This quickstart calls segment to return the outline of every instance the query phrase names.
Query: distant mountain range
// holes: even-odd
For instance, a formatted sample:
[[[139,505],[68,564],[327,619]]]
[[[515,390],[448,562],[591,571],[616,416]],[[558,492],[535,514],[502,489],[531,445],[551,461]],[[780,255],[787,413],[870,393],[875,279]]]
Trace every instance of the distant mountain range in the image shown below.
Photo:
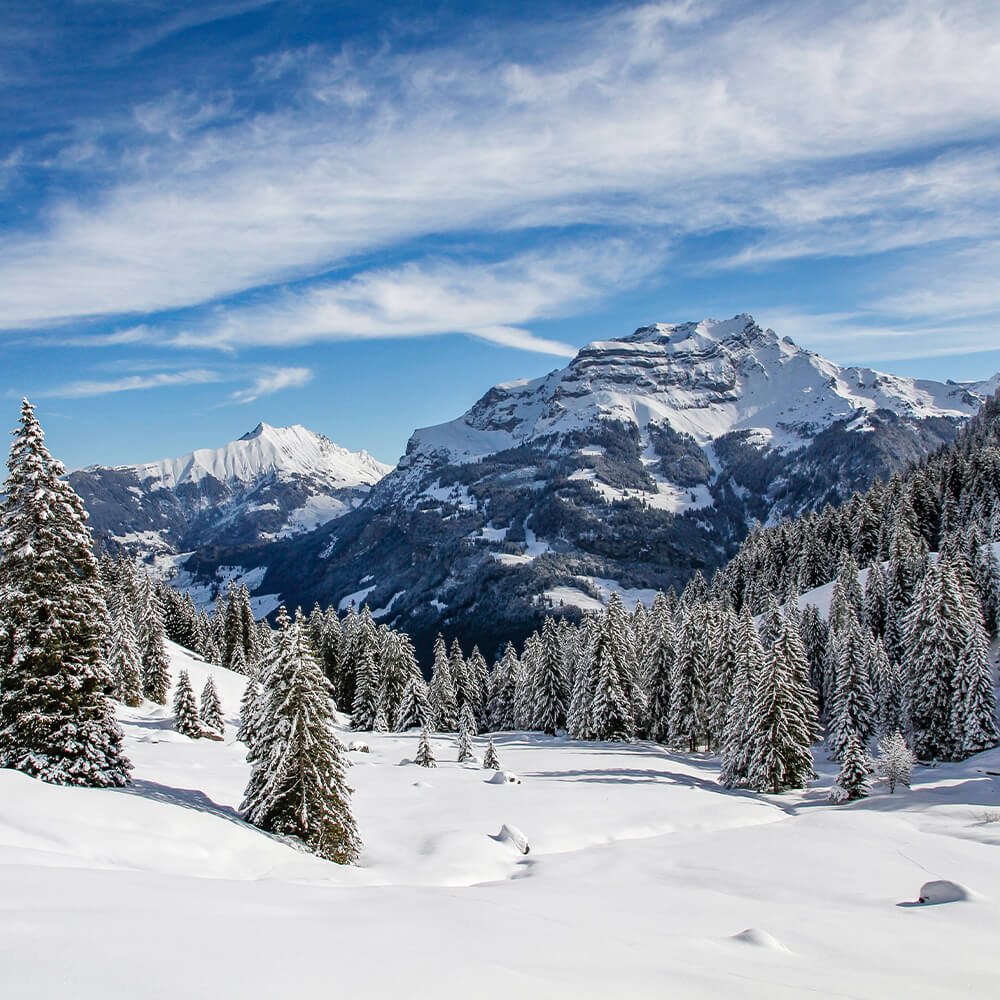
[[[416,431],[394,471],[299,427],[280,430],[263,426],[227,448],[148,466],[85,470],[72,477],[92,512],[92,525],[101,537],[152,554],[160,545],[183,570],[179,581],[209,589],[235,574],[256,584],[262,611],[277,603],[369,603],[380,618],[412,633],[423,649],[439,629],[459,634],[493,654],[497,641],[529,631],[549,606],[584,609],[599,606],[613,587],[641,598],[726,562],[755,520],[774,521],[844,499],[949,441],[1000,382],[940,383],[839,366],[740,315],[726,321],[647,326],[624,338],[590,343],[564,368],[538,379],[495,386],[458,420]]]

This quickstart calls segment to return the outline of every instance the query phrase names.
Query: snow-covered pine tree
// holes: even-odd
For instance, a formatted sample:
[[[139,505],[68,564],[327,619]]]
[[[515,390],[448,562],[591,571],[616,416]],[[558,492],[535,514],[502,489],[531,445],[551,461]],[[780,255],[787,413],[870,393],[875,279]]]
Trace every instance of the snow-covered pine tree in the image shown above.
[[[475,679],[470,674],[467,662],[457,636],[452,641],[449,651],[450,672],[455,691],[457,709],[460,713],[466,703],[470,702],[475,703],[477,696]]]
[[[488,725],[489,671],[486,661],[479,649],[478,645],[474,645],[466,664],[470,682],[470,698],[475,714],[477,726],[477,731],[485,731]]]
[[[467,703],[463,707],[460,719],[458,742],[458,762],[462,763],[474,759],[472,743],[474,721],[472,717],[471,706]]]
[[[558,629],[553,618],[547,617],[544,624],[535,675],[532,729],[536,729],[554,736],[557,731],[566,728],[569,698],[564,674]]]
[[[536,686],[536,676],[540,654],[541,639],[537,632],[534,632],[525,639],[520,658],[520,668],[517,675],[517,687],[515,693],[515,727],[519,729],[532,729]]]
[[[162,611],[158,597],[147,574],[143,573],[138,576],[137,584],[141,626],[139,635],[143,672],[143,695],[150,700],[161,705],[165,704],[170,685],[170,672],[165,643],[165,635],[162,619]]]
[[[118,613],[112,617],[111,624],[109,666],[113,683],[112,695],[118,700],[132,707],[138,706],[142,700],[142,665],[131,611],[126,601],[119,601]]]
[[[414,654],[413,648],[408,636],[403,633],[397,633],[382,626],[380,630],[381,654],[381,677],[378,695],[378,712],[383,718],[388,728],[394,728],[410,676]]]
[[[515,728],[514,707],[520,662],[514,647],[509,641],[500,660],[496,665],[490,675],[490,682],[488,708],[488,720],[489,728],[495,731],[511,730]]]
[[[358,621],[353,647],[355,681],[351,725],[354,730],[373,730],[379,707],[379,697],[381,684],[380,667],[380,644],[378,632],[368,606],[364,605]]]
[[[709,745],[714,748],[721,747],[731,701],[733,678],[735,668],[735,617],[728,609],[717,607],[710,616],[710,633],[708,637],[711,649],[708,679],[708,701]]]
[[[869,672],[869,646],[873,641],[854,618],[848,618],[837,638],[837,681],[834,698],[829,737],[829,751],[831,759],[841,760],[848,741],[853,734],[865,745],[875,732],[876,711]]]
[[[820,616],[818,608],[814,605],[808,603],[802,613],[802,620],[800,626],[800,634],[810,667],[809,681],[817,697],[817,708],[820,719],[827,717],[827,707],[825,703],[824,693],[826,686],[825,676],[827,659],[826,648],[829,638],[829,629],[824,619]]]
[[[856,800],[865,797],[868,793],[871,768],[871,762],[863,742],[857,733],[849,732],[844,745],[842,765],[831,794],[831,800],[836,802]]]
[[[131,765],[122,752],[122,736],[105,693],[113,682],[102,652],[108,620],[100,574],[82,501],[61,476],[65,469],[46,450],[43,432],[28,401],[22,400],[20,426],[14,433],[0,512],[0,766],[12,768],[53,783],[102,787],[126,785]]]
[[[605,624],[605,615],[598,618],[590,614],[581,625],[581,634],[578,641],[577,661],[574,673],[574,682],[567,720],[568,732],[573,739],[594,739],[593,716],[592,712],[597,681],[597,674],[594,654],[598,637]]]
[[[904,709],[913,750],[922,759],[951,759],[956,750],[952,721],[953,692],[958,659],[962,652],[968,632],[968,618],[957,583],[945,565],[932,564],[917,589],[912,606],[905,620],[906,647],[904,685]]]
[[[747,781],[753,747],[750,724],[758,686],[765,662],[765,654],[749,606],[744,605],[734,630],[735,652],[733,683],[729,712],[723,737],[720,781],[728,787],[742,785]]]
[[[395,731],[402,732],[415,728],[425,728],[429,723],[432,714],[427,694],[426,685],[417,667],[408,678],[400,703],[394,725]]]
[[[686,746],[690,752],[695,752],[706,739],[708,728],[708,702],[705,684],[708,667],[708,648],[705,640],[706,613],[703,605],[689,604],[685,607],[677,638],[677,650],[671,681],[670,743],[677,746]]]
[[[869,650],[869,673],[873,680],[873,686],[877,692],[876,707],[876,729],[882,735],[892,734],[903,726],[903,694],[902,677],[898,665],[888,658],[881,639],[876,639]]]
[[[447,647],[443,638],[439,633],[434,644],[434,657],[428,693],[432,717],[431,724],[435,730],[442,732],[456,732],[458,722],[458,704]]]
[[[225,728],[221,705],[213,677],[209,675],[202,690],[200,706],[200,714],[202,722],[210,729],[222,734]]]
[[[978,608],[973,608],[969,615],[966,637],[956,665],[952,701],[951,727],[957,757],[964,758],[996,746],[1000,739],[997,723],[997,709],[992,669],[989,660],[989,648],[988,637],[982,623]]]
[[[200,738],[201,730],[197,703],[187,670],[180,670],[175,689],[173,701],[174,727],[180,733],[193,739]]]
[[[884,637],[887,623],[888,602],[885,578],[881,565],[877,561],[873,561],[869,567],[864,589],[864,622],[875,637],[880,638]]]
[[[240,703],[240,724],[237,734],[237,739],[243,742],[248,749],[254,746],[259,736],[259,724],[262,705],[262,695],[261,688],[256,678],[250,676],[247,681]]]
[[[246,661],[242,644],[237,644],[234,648],[230,661],[229,669],[241,675],[246,675],[250,672]]]
[[[748,721],[747,731],[751,750],[748,767],[747,786],[758,791],[779,792],[788,789],[805,787],[813,772],[810,723],[803,713],[803,705],[810,693],[797,690],[796,678],[806,674],[805,655],[794,621],[784,618],[781,630],[768,652],[759,677]]]
[[[361,846],[350,805],[351,791],[346,782],[344,751],[334,732],[334,705],[331,686],[316,661],[305,633],[303,619],[297,615],[277,636],[274,661],[266,671],[258,738],[247,754],[253,768],[240,810],[246,820],[266,830],[299,838],[317,855],[341,864],[355,862]]]
[[[501,770],[501,764],[497,754],[492,735],[489,739],[488,746],[483,761],[483,769]]]
[[[459,718],[459,728],[466,728],[469,732],[470,736],[476,736],[479,732],[478,726],[474,709],[470,703],[466,701],[466,704],[462,707]]]
[[[647,734],[650,739],[660,743],[667,742],[669,735],[671,700],[671,679],[676,657],[676,637],[673,622],[669,615],[662,615],[649,654],[646,678],[647,710]]]
[[[418,745],[417,755],[414,762],[420,766],[431,768],[436,767],[436,761],[431,748],[429,733],[427,727],[423,727]]]
[[[915,759],[900,731],[883,736],[878,745],[879,755],[876,765],[878,771],[887,781],[891,794],[894,793],[897,783],[909,787]]]
[[[633,701],[628,692],[628,677],[629,665],[626,658],[625,647],[626,636],[621,632],[621,619],[606,613],[599,623],[592,650],[593,698],[589,713],[591,733],[590,738],[609,741],[627,741],[633,739],[635,734],[635,719],[633,711]]]

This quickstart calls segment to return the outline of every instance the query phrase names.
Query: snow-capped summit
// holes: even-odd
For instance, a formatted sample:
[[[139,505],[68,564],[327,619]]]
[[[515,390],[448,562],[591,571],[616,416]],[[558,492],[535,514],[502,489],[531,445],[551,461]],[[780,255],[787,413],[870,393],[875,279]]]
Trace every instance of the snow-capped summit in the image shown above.
[[[260,422],[253,430],[219,448],[196,450],[182,457],[110,468],[95,466],[71,474],[70,481],[84,499],[91,516],[91,525],[100,540],[126,545],[142,557],[152,554],[171,556],[212,545],[252,543],[290,537],[314,529],[357,507],[391,467],[376,460],[365,451],[352,452],[300,425],[279,428]]]
[[[324,478],[337,488],[374,484],[391,470],[391,466],[378,462],[365,451],[351,452],[337,445],[324,436],[300,425],[278,428],[262,422],[237,440],[216,449],[199,449],[184,456],[120,469],[133,468],[141,482],[153,481],[170,490],[187,483],[197,484],[207,477],[229,483],[252,483],[266,476],[312,476]]]
[[[757,324],[747,313],[729,319],[645,326],[625,338],[590,342],[565,368],[538,379],[496,385],[459,419],[414,432],[398,474],[384,485],[394,484],[410,469],[443,459],[462,465],[547,437],[565,438],[603,421],[637,427],[645,450],[651,446],[650,429],[690,436],[702,450],[729,433],[742,432],[758,444],[786,454],[809,445],[819,432],[846,419],[851,431],[870,431],[875,414],[888,412],[906,420],[964,420],[978,409],[991,383],[942,383],[884,374],[868,368],[840,366]]]

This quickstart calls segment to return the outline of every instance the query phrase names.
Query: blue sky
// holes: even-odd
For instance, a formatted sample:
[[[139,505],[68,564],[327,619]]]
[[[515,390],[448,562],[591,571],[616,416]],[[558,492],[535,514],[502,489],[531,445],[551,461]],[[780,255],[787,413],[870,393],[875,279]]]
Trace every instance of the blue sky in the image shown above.
[[[0,5],[0,410],[13,427],[22,394],[36,402],[53,451],[71,466],[146,460],[224,443],[258,423],[301,423],[394,462],[414,427],[456,417],[494,382],[549,372],[590,339],[624,335],[641,324],[752,312],[759,321],[836,360],[935,378],[980,379],[1000,369],[1000,4],[985,2],[882,2],[432,3],[106,0],[14,1]]]

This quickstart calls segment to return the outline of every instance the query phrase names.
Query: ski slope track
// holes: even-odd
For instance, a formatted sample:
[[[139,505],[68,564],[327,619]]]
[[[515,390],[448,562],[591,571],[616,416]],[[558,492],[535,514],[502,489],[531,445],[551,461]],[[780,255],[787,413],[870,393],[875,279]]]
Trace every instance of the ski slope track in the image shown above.
[[[435,770],[412,765],[418,735],[341,734],[344,743],[365,742],[371,753],[350,752],[354,807],[365,847],[358,867],[340,868],[244,824],[236,814],[249,770],[234,732],[243,679],[170,646],[172,670],[187,669],[197,693],[210,672],[218,686],[227,723],[224,743],[192,741],[173,732],[167,710],[148,704],[119,712],[135,777],[128,790],[90,790],[49,786],[14,771],[0,771],[0,977],[4,996],[93,1000],[139,995],[148,1000],[234,996],[269,998],[334,992],[355,999],[398,996],[447,998],[768,997],[994,996],[1000,892],[1000,794],[1000,751],[915,773],[914,787],[837,807],[825,802],[835,771],[820,757],[820,779],[806,792],[764,797],[719,788],[716,757],[675,755],[654,744],[587,744],[523,733],[497,735],[501,764],[521,777],[520,785],[488,783],[493,772],[456,763],[453,738],[434,736]],[[949,880],[968,888],[970,899],[930,906],[915,903],[922,885]],[[505,824],[524,833],[532,848],[527,857],[497,834]]]

